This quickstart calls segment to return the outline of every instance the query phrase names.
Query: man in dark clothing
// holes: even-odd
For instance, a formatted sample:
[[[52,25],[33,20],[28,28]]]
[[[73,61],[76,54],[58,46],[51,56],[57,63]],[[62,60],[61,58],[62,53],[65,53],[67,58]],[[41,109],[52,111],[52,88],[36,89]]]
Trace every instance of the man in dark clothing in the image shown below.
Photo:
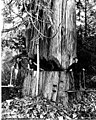
[[[37,68],[37,63],[35,62],[30,58],[29,57],[28,65],[28,69],[31,70],[35,70],[36,72]],[[42,71],[43,71],[43,68],[40,67],[39,69]]]
[[[74,81],[73,83],[76,90],[78,90],[82,88],[81,83],[81,75],[82,69],[82,65],[79,63],[77,58],[74,58],[74,63],[68,67],[67,72],[69,72],[71,76]]]

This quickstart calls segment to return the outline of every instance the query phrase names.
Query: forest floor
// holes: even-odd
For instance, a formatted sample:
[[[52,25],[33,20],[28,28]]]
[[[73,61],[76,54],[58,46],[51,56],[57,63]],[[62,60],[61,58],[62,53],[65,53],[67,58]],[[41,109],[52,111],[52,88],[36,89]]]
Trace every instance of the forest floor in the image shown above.
[[[81,100],[79,100],[79,101],[75,99],[71,101],[67,108],[65,108],[63,104],[59,103],[57,103],[50,101],[49,100],[39,96],[40,97],[31,98],[31,97],[17,98],[17,97],[13,99],[7,100],[3,102],[2,103],[2,119],[11,118],[41,118],[47,120],[47,119],[50,120],[96,120],[96,92],[92,92],[84,94],[83,93]]]

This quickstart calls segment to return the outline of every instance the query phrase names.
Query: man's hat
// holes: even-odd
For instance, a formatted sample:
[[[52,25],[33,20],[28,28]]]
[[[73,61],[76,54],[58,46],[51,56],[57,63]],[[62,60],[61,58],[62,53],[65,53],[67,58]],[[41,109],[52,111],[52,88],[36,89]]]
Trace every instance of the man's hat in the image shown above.
[[[76,57],[74,58],[72,59],[74,60],[79,59]]]

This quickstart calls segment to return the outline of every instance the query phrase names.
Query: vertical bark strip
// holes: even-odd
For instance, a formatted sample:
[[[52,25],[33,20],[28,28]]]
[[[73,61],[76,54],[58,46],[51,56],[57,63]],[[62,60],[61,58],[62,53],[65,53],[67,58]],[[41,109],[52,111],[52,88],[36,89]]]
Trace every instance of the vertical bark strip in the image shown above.
[[[64,0],[62,3],[62,22],[61,35],[61,40],[62,38],[61,45],[61,57],[62,63],[61,61],[62,67],[66,69],[68,66],[69,58],[68,60],[69,53],[67,49],[67,45],[66,34],[66,12],[67,4],[67,0]]]
[[[63,5],[62,12],[63,12],[62,17],[62,22],[63,20],[62,25],[62,65],[65,69],[68,68],[69,65],[72,64],[74,56],[75,58],[76,56],[76,46],[77,48],[76,39],[76,21],[75,6],[75,1],[73,0],[64,0],[63,4],[62,7]]]
[[[61,22],[61,18],[62,4],[62,0],[55,0],[53,1],[53,5],[52,9],[54,12],[52,18],[53,16],[52,20],[53,18],[53,23],[52,36],[56,33],[56,30],[58,30],[58,32],[54,38],[52,40],[51,38],[50,47],[50,53],[49,54],[52,58],[52,56],[56,58],[59,62],[61,65],[61,24],[60,26]]]
[[[66,17],[66,35],[67,45],[67,49],[69,52],[70,57],[69,62],[69,64],[72,64],[74,56],[75,58],[76,56],[76,49],[77,45],[76,42],[77,44],[76,39],[76,15],[75,11],[76,13],[75,6],[75,0],[71,0],[71,3],[70,0],[67,1]]]
[[[75,58],[76,56],[76,32],[75,28],[76,30],[76,25],[75,20],[76,22],[75,15],[75,1],[73,0],[64,0],[62,3],[62,23],[61,34],[62,38],[61,36],[62,40],[62,50],[61,48],[62,54],[61,52],[62,56],[62,67],[66,69],[67,69],[70,64],[72,64],[74,56]],[[64,105],[67,105],[68,100],[68,96],[67,92],[64,91],[67,91],[69,89],[70,75],[65,72],[62,73],[62,71],[60,77],[59,92],[59,98],[61,98],[61,102],[62,101]]]

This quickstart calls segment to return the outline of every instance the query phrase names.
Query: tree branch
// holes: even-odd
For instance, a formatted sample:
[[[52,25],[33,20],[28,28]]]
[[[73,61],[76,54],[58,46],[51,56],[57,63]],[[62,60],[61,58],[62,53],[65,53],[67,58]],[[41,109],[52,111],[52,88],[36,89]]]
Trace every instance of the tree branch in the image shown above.
[[[2,33],[9,32],[17,28],[23,24],[24,23],[20,23],[20,24],[12,28],[6,29],[4,29],[1,31]]]
[[[12,0],[8,3],[7,4],[7,5],[11,4],[13,0]]]

